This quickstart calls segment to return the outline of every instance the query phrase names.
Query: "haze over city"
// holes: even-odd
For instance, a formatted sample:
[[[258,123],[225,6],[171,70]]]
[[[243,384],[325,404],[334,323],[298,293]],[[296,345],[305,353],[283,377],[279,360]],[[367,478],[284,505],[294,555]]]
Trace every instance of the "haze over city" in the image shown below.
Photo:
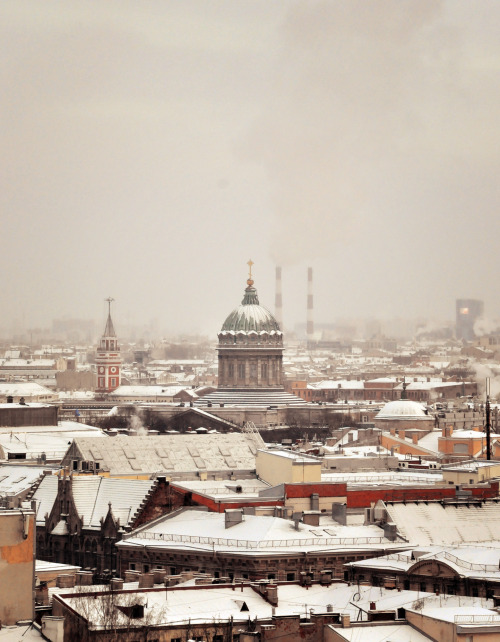
[[[154,317],[163,331],[215,333],[228,312],[242,299],[250,257],[261,304],[274,309],[274,266],[283,266],[283,310],[285,326],[306,320],[306,267],[313,266],[316,321],[330,321],[336,318],[405,316],[453,320],[456,297],[482,298],[488,318],[500,315],[495,276],[500,269],[498,248],[500,190],[498,180],[499,127],[500,7],[497,1],[308,1],[116,2],[97,3],[8,0],[0,4],[2,225],[0,263],[3,279],[1,295],[2,328],[43,326],[56,317],[105,318],[107,296],[116,298],[115,323],[145,323]]]

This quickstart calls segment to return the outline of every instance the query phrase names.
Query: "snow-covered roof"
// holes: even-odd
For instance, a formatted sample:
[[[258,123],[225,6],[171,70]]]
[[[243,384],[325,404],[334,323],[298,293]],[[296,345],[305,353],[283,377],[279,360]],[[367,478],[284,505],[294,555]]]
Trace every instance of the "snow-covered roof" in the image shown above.
[[[186,389],[186,386],[144,385],[121,385],[108,395],[110,398],[121,397],[135,397],[139,398],[144,397],[172,397],[182,390]]]
[[[116,545],[159,547],[174,547],[178,549],[183,545],[189,549],[194,545],[203,550],[231,551],[260,554],[268,550],[287,552],[322,550],[324,547],[358,549],[386,547],[391,543],[383,535],[383,531],[376,526],[342,526],[338,524],[322,527],[312,527],[301,524],[299,530],[295,530],[293,521],[276,517],[244,515],[242,521],[226,528],[224,514],[193,510],[188,510],[183,513],[160,519],[125,536],[121,543]],[[392,544],[397,549],[399,544]]]
[[[144,499],[156,482],[149,480],[112,479],[98,476],[81,477],[77,476],[72,479],[72,492],[77,512],[83,519],[83,523],[86,528],[100,528],[101,520],[107,516],[110,502],[114,517],[119,518],[121,527],[129,525]],[[42,524],[46,513],[50,513],[57,495],[58,481],[59,477],[54,475],[44,477],[32,498],[37,502],[36,517],[37,523]]]
[[[407,419],[416,420],[428,420],[433,418],[427,415],[422,404],[406,399],[401,399],[388,402],[379,412],[375,417],[375,419],[393,420],[403,420]]]
[[[45,468],[41,467],[10,465],[4,464],[0,466],[0,497],[4,495],[15,495],[24,491],[30,488],[43,476]]]
[[[449,546],[460,543],[500,542],[500,505],[494,502],[485,502],[479,505],[452,505],[438,502],[418,503],[400,503],[388,504],[387,509],[391,520],[398,526],[398,531],[413,545],[423,545],[440,544]]]
[[[56,395],[51,390],[37,383],[31,382],[8,382],[6,383],[0,383],[0,396],[22,396],[26,397],[47,395],[51,398]]]
[[[221,434],[175,434],[135,436],[117,436],[106,439],[105,446],[100,440],[84,437],[75,439],[75,445],[83,460],[99,462],[100,469],[108,471],[112,474],[136,474],[142,472],[165,472],[171,474],[190,472],[227,470],[255,470],[255,457],[257,450],[253,436],[240,433]]]

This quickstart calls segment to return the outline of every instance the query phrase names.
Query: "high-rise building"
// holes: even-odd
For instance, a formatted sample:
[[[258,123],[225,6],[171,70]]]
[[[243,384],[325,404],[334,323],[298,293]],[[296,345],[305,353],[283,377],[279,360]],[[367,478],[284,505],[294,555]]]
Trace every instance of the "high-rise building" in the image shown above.
[[[463,339],[469,341],[475,339],[474,325],[477,320],[483,316],[484,310],[484,305],[483,301],[474,299],[456,299],[456,337],[459,339]]]
[[[105,328],[97,349],[96,359],[97,373],[97,384],[96,393],[107,393],[111,392],[120,386],[121,380],[121,365],[122,361],[117,339],[110,313],[110,308],[113,298],[108,298],[108,316]]]

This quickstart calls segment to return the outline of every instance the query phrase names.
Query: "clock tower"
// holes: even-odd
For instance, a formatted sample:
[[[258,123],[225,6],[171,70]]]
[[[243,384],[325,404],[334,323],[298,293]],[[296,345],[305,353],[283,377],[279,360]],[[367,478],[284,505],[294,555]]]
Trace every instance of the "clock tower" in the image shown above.
[[[121,384],[121,357],[116,335],[111,317],[110,310],[111,302],[114,300],[110,297],[106,300],[108,303],[108,316],[105,328],[97,349],[96,359],[97,373],[97,384],[96,393],[101,394],[112,392]]]

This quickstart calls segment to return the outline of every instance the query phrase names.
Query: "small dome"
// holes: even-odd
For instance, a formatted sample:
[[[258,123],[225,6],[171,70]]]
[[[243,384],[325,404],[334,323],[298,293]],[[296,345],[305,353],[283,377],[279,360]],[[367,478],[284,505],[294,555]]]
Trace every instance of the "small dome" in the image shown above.
[[[281,333],[279,325],[273,315],[264,307],[259,304],[257,293],[252,281],[245,290],[245,294],[241,304],[230,313],[222,325],[221,332],[276,332]]]
[[[403,419],[430,419],[429,415],[426,413],[422,404],[406,399],[401,399],[389,402],[384,406],[376,416],[375,419],[399,420]]]

